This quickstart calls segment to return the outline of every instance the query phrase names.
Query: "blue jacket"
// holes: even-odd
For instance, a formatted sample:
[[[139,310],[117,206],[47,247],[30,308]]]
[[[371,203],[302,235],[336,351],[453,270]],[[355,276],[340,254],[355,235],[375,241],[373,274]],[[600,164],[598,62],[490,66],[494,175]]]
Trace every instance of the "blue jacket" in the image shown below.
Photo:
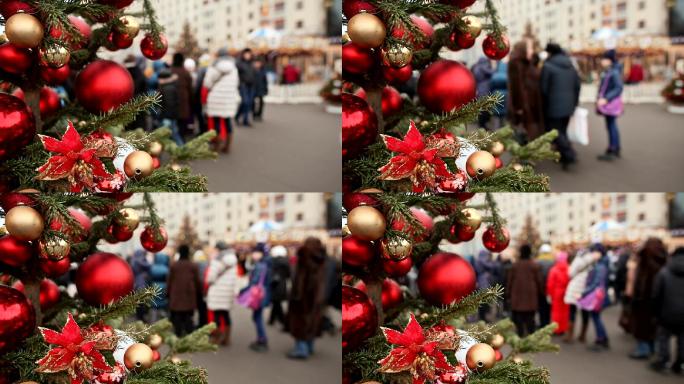
[[[262,274],[265,274],[263,281],[264,295],[262,302],[262,308],[269,306],[271,301],[271,258],[265,255],[260,261],[255,264],[254,269],[250,272],[249,282],[247,286],[240,291],[243,292],[252,286],[257,285],[262,277]]]
[[[494,69],[493,69],[489,59],[482,57],[478,61],[472,68],[472,72],[475,78],[477,86],[477,96],[480,97],[488,95],[491,91],[490,86],[490,82],[494,73]]]
[[[508,63],[499,62],[498,66],[495,73],[493,75],[491,81],[491,94],[498,93],[503,96],[502,104],[498,106],[494,114],[499,117],[507,115],[508,97]]]
[[[601,93],[603,87],[607,84],[606,90],[603,97],[609,101],[609,102],[617,98],[622,95],[624,87],[622,77],[622,66],[618,63],[617,63],[602,73],[600,85],[598,90],[600,99]]]
[[[603,308],[609,305],[610,301],[607,292],[608,279],[610,270],[608,257],[604,255],[594,266],[592,270],[588,274],[584,291],[581,297],[583,297],[599,288],[603,288],[604,292],[606,292]]]
[[[135,252],[130,260],[130,264],[134,275],[134,289],[140,289],[146,287],[149,279],[150,265],[146,258],[146,252],[142,250],[135,251]]]
[[[170,257],[163,253],[157,253],[154,257],[154,261],[150,271],[150,276],[153,284],[160,288],[162,292],[160,296],[154,300],[153,305],[154,308],[163,309],[168,307],[167,286],[167,279],[169,272],[169,265]]]

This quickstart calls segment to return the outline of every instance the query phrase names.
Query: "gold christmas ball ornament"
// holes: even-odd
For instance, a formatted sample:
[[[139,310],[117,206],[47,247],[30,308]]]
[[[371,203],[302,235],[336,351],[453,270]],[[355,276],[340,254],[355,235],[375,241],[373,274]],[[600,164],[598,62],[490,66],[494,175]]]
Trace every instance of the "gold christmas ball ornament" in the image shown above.
[[[5,225],[8,232],[14,237],[19,240],[26,241],[30,241],[37,240],[41,235],[44,229],[44,220],[40,213],[31,207],[25,206],[16,206],[8,211],[5,218]]]
[[[351,231],[350,231],[348,226],[346,225],[345,224],[342,228],[342,233],[344,237],[351,235]]]
[[[405,45],[400,43],[385,45],[381,50],[381,56],[383,65],[397,68],[401,68],[411,63],[413,55],[412,49]]]
[[[21,48],[35,48],[40,44],[44,36],[44,28],[41,22],[35,17],[29,14],[19,12],[7,19],[5,27],[5,33],[9,41],[14,45]]]
[[[462,20],[469,26],[467,30],[472,36],[474,38],[478,37],[481,33],[483,27],[482,22],[477,16],[470,15],[466,15]]]
[[[59,261],[70,255],[70,243],[65,239],[61,237],[53,237],[48,239],[42,238],[38,241],[39,257],[42,259],[46,259],[54,261]]]
[[[515,163],[511,165],[511,168],[519,172],[523,170],[524,168],[524,166],[518,163]]]
[[[402,237],[397,237],[390,239],[384,238],[381,242],[381,254],[383,259],[396,261],[400,261],[405,259],[411,256],[413,245],[409,240]]]
[[[342,40],[343,44],[345,44],[351,41],[351,39],[348,34],[349,33],[344,33],[342,36]]]
[[[471,178],[481,180],[489,177],[496,171],[496,161],[494,156],[490,153],[486,151],[476,151],[469,156],[466,163],[466,171]]]
[[[517,356],[513,358],[512,361],[517,364],[522,364],[524,361],[521,357]]]
[[[149,144],[148,152],[151,156],[158,157],[162,154],[163,149],[163,145],[156,141],[154,141]]]
[[[7,37],[4,33],[0,33],[0,44],[3,44],[9,41],[7,38]]]
[[[124,355],[124,364],[127,369],[135,371],[140,371],[148,369],[151,367],[154,361],[153,356],[153,350],[148,345],[141,343],[135,343],[128,347]]]
[[[135,209],[131,208],[123,208],[119,210],[120,217],[117,217],[116,220],[117,224],[124,226],[131,231],[135,230],[139,226],[140,220],[139,214]]]
[[[347,225],[352,234],[362,240],[372,241],[383,237],[386,229],[386,220],[383,214],[378,210],[369,206],[358,206],[350,211],[347,220]]]
[[[387,33],[384,23],[376,16],[365,12],[361,12],[349,19],[347,32],[353,43],[364,48],[376,48],[383,44]]]
[[[124,172],[129,178],[140,179],[147,177],[154,171],[154,162],[152,157],[149,153],[142,151],[134,151],[127,156],[124,162]]]
[[[181,359],[177,356],[172,356],[170,359],[170,360],[172,363],[177,365],[182,363],[182,359]]]
[[[174,163],[170,165],[170,167],[173,171],[178,172],[182,170],[183,168],[180,164],[176,163]]]
[[[474,229],[478,229],[482,222],[482,217],[480,213],[477,209],[471,208],[466,208],[461,211],[465,217],[465,221],[461,224],[463,224]]]
[[[499,349],[504,346],[505,341],[504,337],[500,334],[497,334],[493,335],[490,341],[490,345],[495,349]]]
[[[163,344],[163,340],[161,336],[158,334],[153,334],[149,336],[148,341],[148,345],[154,350],[158,349]]]
[[[496,362],[496,356],[495,351],[489,344],[483,343],[477,343],[470,347],[466,355],[466,364],[469,369],[480,373],[492,368]]]
[[[140,29],[140,24],[137,18],[133,16],[129,15],[124,15],[119,18],[121,25],[116,25],[116,30],[121,33],[127,35],[132,38],[136,37],[139,33]]]
[[[498,157],[499,157],[504,153],[505,149],[504,144],[498,141],[496,141],[491,144],[489,151],[493,156]]]
[[[64,66],[69,62],[70,58],[70,54],[69,50],[65,47],[60,45],[55,45],[48,47],[41,47],[39,51],[40,64],[45,67],[49,67],[58,69]]]

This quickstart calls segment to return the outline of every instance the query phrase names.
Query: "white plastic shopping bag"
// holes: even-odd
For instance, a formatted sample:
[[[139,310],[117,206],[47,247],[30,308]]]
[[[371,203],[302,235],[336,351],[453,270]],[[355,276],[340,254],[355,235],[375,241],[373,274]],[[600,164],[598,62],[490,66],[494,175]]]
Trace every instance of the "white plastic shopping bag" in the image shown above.
[[[575,112],[570,121],[568,128],[568,139],[572,142],[583,145],[589,145],[588,119],[589,111],[585,108],[578,107]]]

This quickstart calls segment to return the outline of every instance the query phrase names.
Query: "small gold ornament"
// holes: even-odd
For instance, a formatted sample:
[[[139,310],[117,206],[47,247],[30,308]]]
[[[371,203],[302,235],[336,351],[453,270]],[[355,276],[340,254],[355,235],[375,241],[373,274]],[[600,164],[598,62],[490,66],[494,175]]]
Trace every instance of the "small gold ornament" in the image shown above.
[[[44,36],[44,28],[41,22],[35,17],[21,11],[7,19],[5,27],[5,33],[9,41],[14,45],[21,48],[35,48],[40,44]]]
[[[177,163],[172,163],[174,164],[171,164],[170,168],[174,171],[178,172],[182,170],[182,166],[181,165]]]
[[[3,225],[1,225],[0,228],[0,236],[4,236],[8,234],[6,227]]]
[[[0,44],[3,44],[9,41],[7,38],[7,37],[4,33],[0,33]]]
[[[26,241],[32,241],[38,239],[41,235],[44,229],[44,220],[38,211],[30,207],[21,205],[13,208],[8,211],[5,218],[5,225],[8,232],[14,237],[19,240]]]
[[[389,66],[397,68],[401,68],[411,63],[413,57],[413,53],[411,49],[404,44],[400,43],[395,43],[397,44],[386,45],[381,49],[381,53],[382,61],[385,66]]]
[[[482,28],[482,23],[480,19],[476,16],[471,15],[467,15],[462,19],[468,26],[468,27],[467,31],[471,34],[473,38],[477,38],[481,33],[483,26]]]
[[[124,162],[124,172],[129,178],[140,179],[147,177],[154,171],[154,162],[152,157],[149,153],[142,151],[134,151],[127,156]]]
[[[495,349],[499,349],[504,346],[505,341],[504,337],[500,334],[497,334],[493,335],[490,341],[490,345]]]
[[[504,144],[498,141],[496,141],[491,144],[489,151],[493,156],[498,157],[499,157],[504,153],[505,149]]]
[[[489,177],[496,171],[496,161],[493,155],[486,151],[476,151],[469,156],[466,163],[466,171],[471,178],[481,180]]]
[[[353,43],[364,48],[377,48],[385,41],[387,31],[384,23],[376,16],[365,12],[361,12],[351,18],[348,23],[347,32]]]
[[[350,231],[348,226],[346,225],[345,224],[342,228],[342,233],[344,237],[351,235],[351,231]]]
[[[381,254],[383,259],[387,260],[400,261],[405,259],[411,256],[413,246],[410,240],[401,237],[396,237],[391,239],[383,238],[381,242]]]
[[[357,191],[360,193],[369,194],[381,194],[385,192],[380,189],[376,188],[368,188]]]
[[[466,208],[461,211],[465,218],[465,222],[461,223],[467,226],[476,230],[480,227],[482,221],[482,217],[480,213],[477,209],[471,208]]]
[[[358,206],[350,211],[346,222],[352,234],[362,240],[374,241],[380,238],[384,235],[386,228],[386,219],[380,211],[370,206]]]
[[[69,255],[70,251],[70,243],[65,239],[61,237],[56,236],[49,239],[41,238],[38,243],[39,255],[40,259],[46,259],[54,261],[58,261],[63,259]]]
[[[163,149],[163,145],[156,141],[152,141],[149,145],[148,151],[151,156],[158,157],[162,154]]]
[[[172,356],[170,359],[170,360],[172,363],[177,365],[182,363],[182,359],[181,359],[177,356]]]
[[[140,29],[140,24],[138,20],[133,16],[129,15],[125,15],[118,18],[122,25],[121,26],[117,25],[115,28],[119,33],[127,35],[132,38],[136,37],[139,33]]]
[[[519,172],[523,170],[524,169],[523,165],[522,165],[518,163],[515,163],[511,165],[511,168]]]
[[[60,68],[64,66],[69,62],[70,58],[70,54],[69,50],[65,47],[60,45],[54,45],[49,47],[41,47],[39,51],[40,64],[45,67]]]
[[[134,231],[138,227],[140,222],[140,218],[138,213],[135,209],[131,208],[123,208],[119,210],[121,217],[117,217],[116,222],[120,225],[126,227],[130,231]]]
[[[475,371],[479,373],[483,372],[493,367],[496,362],[496,354],[493,348],[489,344],[481,343],[477,343],[470,347],[466,355],[466,365],[471,371]]]
[[[511,360],[515,363],[517,364],[521,364],[525,361],[521,358],[522,357],[516,356]]]
[[[152,349],[148,345],[141,343],[135,343],[128,347],[124,355],[124,364],[127,369],[137,371],[142,371],[150,368],[154,362]]]
[[[345,44],[351,41],[351,39],[348,34],[349,33],[344,33],[342,36],[342,43]]]
[[[158,334],[153,334],[149,336],[148,340],[148,344],[153,350],[157,350],[162,345],[163,341],[162,337]]]

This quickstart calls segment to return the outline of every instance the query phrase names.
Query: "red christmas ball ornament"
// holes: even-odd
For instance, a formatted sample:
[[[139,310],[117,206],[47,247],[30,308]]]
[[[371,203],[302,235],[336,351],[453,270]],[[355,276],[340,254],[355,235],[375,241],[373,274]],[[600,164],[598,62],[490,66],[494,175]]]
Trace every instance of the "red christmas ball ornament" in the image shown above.
[[[152,226],[147,226],[141,234],[140,237],[141,244],[143,248],[150,252],[158,252],[162,250],[166,247],[168,240],[167,232],[164,228],[160,227],[158,233]],[[160,238],[157,238],[157,234],[159,234]]]
[[[508,39],[505,35],[501,35],[501,45],[499,42],[494,36],[488,35],[483,42],[483,51],[485,55],[489,58],[493,60],[500,60],[507,56],[510,51],[510,44]]]
[[[463,32],[456,29],[450,33],[446,46],[453,51],[457,51],[463,49],[467,49],[472,48],[475,44],[477,38],[468,32]]]
[[[120,9],[124,8],[132,4],[134,0],[98,0],[97,2],[104,5],[108,5]]]
[[[373,260],[376,255],[376,250],[372,243],[369,241],[362,240],[354,236],[346,236],[342,242],[342,259],[344,264],[354,267],[363,267],[369,264]]]
[[[122,242],[130,240],[133,236],[134,232],[135,231],[130,229],[124,225],[119,225],[113,222],[107,229],[108,234],[114,239],[118,242]]]
[[[159,158],[153,156],[153,168],[155,169],[159,169],[161,166],[161,162]]]
[[[376,6],[366,1],[360,0],[343,0],[342,11],[348,20],[349,19],[359,13],[363,11],[373,14],[377,13],[378,10]]]
[[[10,43],[7,43],[0,45],[0,70],[1,70],[14,75],[22,75],[31,67],[33,60],[30,50],[24,48],[20,48]]]
[[[378,326],[378,318],[376,308],[365,293],[355,288],[343,284],[342,289],[342,341],[343,351],[349,351],[358,348],[363,342],[374,334]]]
[[[382,112],[384,117],[386,118],[398,113],[401,112],[403,101],[401,95],[395,88],[390,86],[386,86],[382,91],[381,100]],[[356,93],[356,95],[367,101],[367,96],[365,90],[361,87]]]
[[[154,37],[150,34],[147,34],[140,44],[142,55],[151,60],[158,60],[164,57],[168,50],[168,42],[165,36],[162,34],[159,35],[159,41],[160,45],[158,45]]]
[[[476,229],[469,226],[463,225],[458,223],[451,226],[448,240],[453,243],[466,242],[471,240],[475,237]]]
[[[460,300],[474,291],[476,286],[476,275],[474,270],[470,263],[458,255],[451,253],[442,252],[434,255],[424,262],[420,269],[417,281],[418,286],[421,296],[432,305],[438,306],[451,304]]]
[[[388,83],[398,85],[405,83],[412,78],[413,73],[413,69],[411,64],[409,64],[400,68],[396,68],[391,66],[384,66],[382,70],[383,77]]]
[[[342,47],[343,71],[354,74],[362,74],[367,72],[372,68],[375,63],[371,50],[366,48],[361,47],[353,43],[347,43]]]
[[[460,364],[455,366],[453,371],[444,372],[439,375],[439,381],[443,384],[466,384],[468,377],[468,371],[465,365]]]
[[[495,165],[497,169],[503,168],[504,164],[500,157],[495,157]]]
[[[35,253],[34,249],[30,243],[26,241],[21,241],[10,235],[0,238],[0,263],[13,267],[21,267],[32,258]]]
[[[462,9],[464,9],[471,6],[475,3],[476,0],[440,0],[441,3],[450,5],[457,6]]]
[[[39,69],[41,78],[45,83],[47,85],[52,86],[56,86],[64,84],[68,80],[70,76],[71,71],[68,65],[66,65],[59,68],[46,67],[42,67]]]
[[[51,280],[47,279],[43,279],[40,284],[40,292],[39,299],[41,310],[44,311],[49,309],[53,307],[59,302],[60,296],[60,291],[58,286]],[[20,281],[18,281],[13,284],[13,288],[14,288],[23,293],[24,293],[24,284]]]
[[[420,228],[415,228],[408,224],[402,219],[394,220],[391,225],[391,229],[407,233],[413,238],[413,242],[416,243],[423,241],[430,237],[434,226],[434,222],[431,216],[425,211],[419,208],[411,207],[410,210],[414,218],[418,220],[424,229],[421,232]]]
[[[395,281],[388,278],[383,280],[382,287],[382,293],[381,298],[383,310],[388,310],[395,307],[403,302],[403,294],[400,285]],[[367,289],[365,284],[363,281],[359,281],[355,287],[367,294]]]
[[[64,31],[59,27],[53,27],[48,34],[55,39],[60,39],[68,43],[73,51],[85,48],[89,45],[92,34],[92,28],[85,19],[69,14],[68,19],[71,25],[79,31],[79,38],[71,35],[66,35]]]
[[[13,156],[19,152],[32,141],[36,133],[35,121],[33,115],[24,102],[20,99],[8,94],[0,93],[0,160]]]
[[[411,19],[414,25],[420,29],[423,34],[422,38],[414,36],[410,31],[406,31],[404,27],[394,27],[391,33],[391,36],[405,41],[411,43],[413,46],[414,50],[420,50],[429,47],[432,43],[434,35],[434,28],[427,19],[416,15],[410,15]]]
[[[33,14],[37,11],[33,6],[22,1],[16,0],[0,0],[0,13],[3,17],[6,20],[20,11],[23,11],[28,14]]]
[[[462,202],[465,202],[469,200],[476,195],[474,194],[476,193],[464,192],[459,192],[461,193],[456,193],[455,195],[458,200]]]
[[[360,192],[354,192],[352,193],[346,193],[343,195],[342,202],[343,207],[349,212],[353,209],[361,205],[376,206],[378,202],[377,198],[373,194]]]
[[[153,361],[159,361],[161,357],[161,355],[159,351],[157,350],[153,350]]]
[[[482,236],[482,241],[485,248],[492,252],[498,253],[506,249],[510,242],[510,237],[509,233],[507,229],[502,227],[501,230],[501,238],[498,237],[495,227],[489,226]]]
[[[32,334],[36,325],[35,312],[32,305],[26,298],[24,294],[13,288],[0,284],[0,354],[4,353],[18,346],[21,342]]]
[[[496,361],[501,361],[503,358],[503,353],[498,349],[496,349],[495,352],[495,357]]]
[[[60,277],[69,271],[71,262],[69,256],[64,258],[56,261],[48,259],[41,259],[39,262],[39,267],[41,270],[47,277],[54,278]]]
[[[134,94],[134,87],[133,80],[129,72],[122,66],[112,61],[104,60],[98,60],[90,64],[78,74],[75,84],[75,90],[78,101],[91,113],[99,113],[108,112],[131,100]]]
[[[45,119],[58,112],[61,107],[61,101],[59,96],[56,91],[49,87],[43,87],[40,92],[40,100],[39,105],[41,118]],[[22,89],[18,88],[13,94],[15,96],[24,101],[25,99],[25,95]]]
[[[102,252],[98,252],[91,255],[81,264],[77,271],[75,281],[80,297],[87,303],[94,306],[105,305],[110,303],[132,292],[134,284],[134,278],[132,270],[126,261],[114,254]]]
[[[343,110],[342,117],[342,152],[343,158],[352,158],[357,156],[363,152],[366,147],[374,142],[377,136],[378,132],[377,118],[365,100],[355,95],[344,93],[342,95],[342,106]]]
[[[72,208],[69,208],[68,211],[72,218],[74,218],[78,223],[80,229],[81,229],[78,233],[70,229],[62,229],[63,223],[58,220],[53,220],[50,224],[50,229],[57,231],[61,231],[67,233],[70,237],[73,242],[80,242],[85,240],[89,235],[92,225],[92,220],[85,213],[80,210]]]
[[[413,260],[409,256],[408,258],[398,261],[387,259],[382,259],[382,267],[384,272],[390,277],[398,278],[406,275],[411,269],[413,265]]]
[[[418,83],[418,93],[421,103],[427,107],[432,113],[447,113],[459,108],[473,100],[476,96],[476,83],[473,74],[463,65],[455,61],[447,60],[440,60],[427,67],[422,73]]]
[[[11,192],[0,195],[0,207],[6,212],[18,205],[22,205],[33,206],[35,202],[34,194],[30,193],[16,192]]]
[[[130,35],[113,30],[107,37],[107,48],[114,51],[122,49],[126,49],[132,46],[134,41],[135,37]]]

